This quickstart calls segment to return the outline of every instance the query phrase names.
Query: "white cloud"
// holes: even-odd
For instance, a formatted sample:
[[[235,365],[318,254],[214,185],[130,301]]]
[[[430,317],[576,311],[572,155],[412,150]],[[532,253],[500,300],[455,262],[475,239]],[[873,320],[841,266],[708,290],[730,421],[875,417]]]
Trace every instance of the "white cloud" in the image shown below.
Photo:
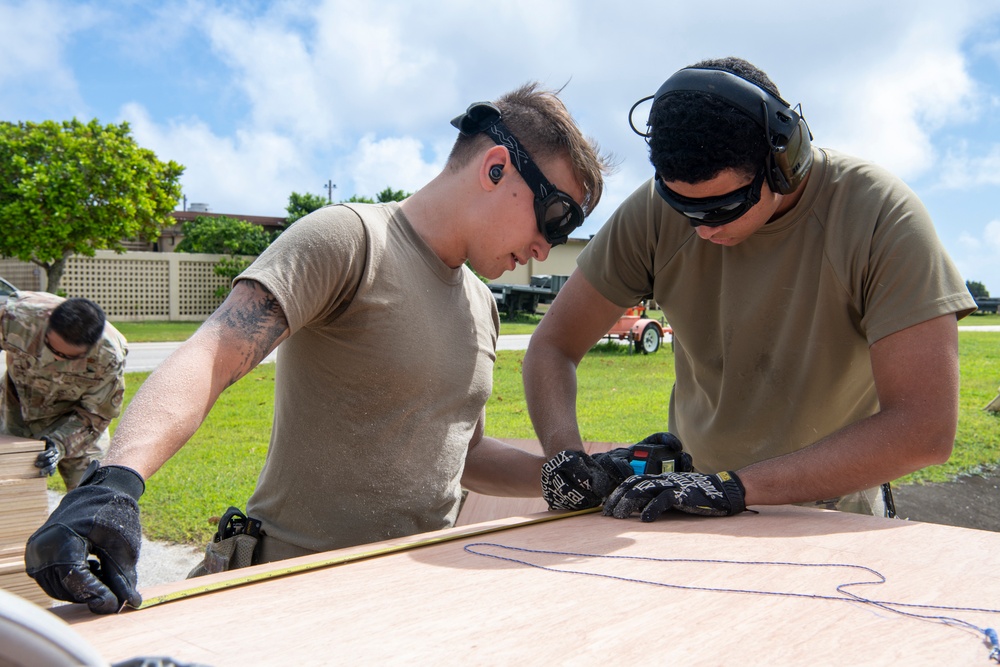
[[[984,233],[984,239],[987,246],[995,251],[1000,251],[1000,220],[993,220],[987,224]]]
[[[450,83],[454,67],[439,55],[437,46],[424,43],[408,34],[407,15],[423,11],[409,3],[395,6],[387,13],[385,5],[328,0],[305,14],[275,10],[262,17],[250,17],[233,12],[210,12],[206,17],[207,32],[213,48],[234,71],[237,82],[249,100],[252,124],[282,129],[305,141],[330,142],[349,147],[352,133],[370,131],[373,126],[386,126],[389,130],[414,128],[427,119],[428,103],[456,95]]]
[[[311,182],[311,169],[298,147],[286,137],[274,133],[237,130],[232,137],[218,137],[205,124],[195,120],[175,120],[162,127],[152,121],[147,110],[140,105],[131,104],[122,109],[123,118],[130,122],[136,142],[154,151],[161,160],[173,159],[186,167],[182,180],[183,190],[189,202],[206,202],[214,212],[284,216],[284,208],[292,191],[303,191],[302,182]]]
[[[390,138],[375,140],[373,135],[364,135],[355,149],[335,170],[348,176],[353,190],[349,193],[344,187],[340,186],[340,198],[345,199],[354,194],[372,197],[386,186],[411,192],[421,187],[437,175],[443,166],[444,159],[440,158],[432,163],[427,162],[422,158],[423,144],[414,138]]]
[[[941,16],[929,16],[884,34],[884,43],[877,53],[863,52],[865,62],[837,63],[844,70],[835,81],[840,90],[830,90],[821,99],[833,108],[833,113],[822,113],[823,123],[814,123],[818,132],[832,138],[823,145],[833,145],[846,152],[874,160],[906,179],[918,177],[936,162],[932,134],[946,123],[968,121],[975,90],[960,48],[970,26],[958,20],[940,20]]]
[[[249,123],[287,133],[304,141],[328,140],[336,124],[334,111],[325,103],[320,72],[303,34],[299,34],[278,23],[249,19],[227,13],[214,13],[206,18],[206,29],[213,48],[233,70],[236,84],[249,99]]]
[[[987,114],[996,112],[996,82],[973,81],[969,62],[1000,62],[998,42],[989,40],[989,25],[996,25],[998,6],[966,0],[911,0],[907,9],[860,0],[810,4],[777,16],[735,0],[720,0],[709,15],[703,6],[640,0],[626,5],[517,0],[492,5],[440,0],[432,6],[399,0],[227,3],[216,0],[169,0],[153,9],[125,0],[110,0],[90,6],[55,0],[0,3],[0,110],[0,117],[14,117],[36,99],[48,118],[66,117],[65,105],[98,107],[104,119],[119,113],[133,122],[139,142],[187,166],[184,182],[189,198],[246,213],[280,214],[291,190],[319,193],[328,177],[338,184],[337,196],[371,195],[387,185],[413,191],[435,176],[455,135],[447,121],[472,101],[491,98],[532,78],[554,88],[569,82],[562,96],[584,130],[621,159],[621,170],[608,181],[605,197],[587,228],[595,229],[650,173],[645,146],[627,127],[627,109],[677,68],[705,58],[740,54],[769,72],[791,102],[802,102],[818,144],[869,157],[912,181],[940,172],[946,188],[964,184],[995,186],[1000,174],[1000,148],[965,147],[958,141]],[[137,83],[144,62],[165,79],[165,87],[116,87],[114,61],[129,53],[131,85]],[[954,239],[984,218],[962,215],[955,206],[954,229],[942,236]],[[100,59],[74,57],[90,46],[111,53]],[[108,72],[73,72],[85,66],[108,67]],[[81,101],[76,76],[88,87]]]
[[[967,142],[963,142],[948,151],[942,161],[940,169],[939,186],[948,189],[966,190],[980,186],[995,186],[1000,185],[1000,145],[993,145],[985,155],[973,155]]]
[[[953,258],[961,274],[968,280],[973,280],[981,282],[995,295],[1000,292],[1000,263],[997,259],[1000,248],[1000,219],[996,219],[987,223],[977,234],[972,231],[963,232],[958,239],[957,251],[952,253]]]
[[[54,100],[63,111],[64,117],[79,113],[83,105],[72,69],[65,61],[66,42],[77,32],[87,29],[96,19],[96,14],[87,7],[67,7],[43,0],[37,1],[25,0],[19,3],[0,4],[0,92],[0,119],[39,120],[51,117],[43,111],[39,116],[39,111],[52,105]]]

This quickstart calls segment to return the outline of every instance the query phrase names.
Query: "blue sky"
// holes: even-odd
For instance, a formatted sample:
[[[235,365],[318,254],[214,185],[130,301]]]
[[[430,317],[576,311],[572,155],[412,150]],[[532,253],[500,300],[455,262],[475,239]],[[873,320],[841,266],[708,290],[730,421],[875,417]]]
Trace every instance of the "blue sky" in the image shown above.
[[[386,187],[415,191],[440,170],[455,135],[448,121],[473,101],[492,98],[530,79],[558,89],[583,129],[621,162],[602,201],[579,235],[593,234],[622,199],[651,174],[643,142],[627,127],[627,109],[679,68],[705,58],[738,54],[766,71],[791,103],[801,103],[818,145],[866,157],[896,172],[919,194],[932,213],[941,238],[965,278],[982,282],[1000,296],[1000,0],[848,0],[767,6],[742,0],[694,3],[654,0],[613,3],[593,0],[399,1],[222,2],[187,0],[150,3],[116,1],[0,0],[0,120],[80,119],[130,123],[138,143],[186,166],[183,184],[188,203],[205,202],[216,212],[282,216],[291,191],[324,194],[328,179],[335,183],[334,199],[373,194]]]

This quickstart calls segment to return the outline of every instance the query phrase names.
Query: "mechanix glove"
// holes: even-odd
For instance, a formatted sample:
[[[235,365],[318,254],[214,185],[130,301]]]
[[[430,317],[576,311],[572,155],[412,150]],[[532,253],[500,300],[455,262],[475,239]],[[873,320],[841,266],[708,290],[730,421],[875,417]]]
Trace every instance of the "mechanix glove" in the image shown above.
[[[48,437],[41,438],[46,444],[46,449],[39,453],[34,464],[40,471],[40,476],[51,476],[56,472],[58,463],[62,455],[55,441]]]
[[[541,479],[543,496],[552,510],[577,510],[600,506],[612,491],[627,478],[655,463],[657,472],[663,470],[691,470],[691,457],[683,451],[680,440],[669,433],[656,433],[627,448],[618,448],[605,453],[596,454],[592,457],[581,451],[564,450],[543,465]]]
[[[694,472],[668,473],[657,475],[637,475],[629,478],[616,488],[605,503],[603,515],[623,519],[627,518],[636,512],[641,512],[640,517],[643,522],[655,521],[664,511],[671,509],[687,513],[709,516],[729,516],[745,511],[745,488],[736,474],[730,471],[711,475]]]
[[[563,450],[543,465],[541,478],[542,494],[551,510],[578,510],[600,506],[609,493],[628,476],[632,474],[632,470],[624,459],[613,457],[608,453],[592,457],[581,451]]]
[[[27,541],[25,553],[26,571],[51,598],[86,604],[93,613],[117,613],[127,604],[137,608],[142,599],[136,589],[136,568],[141,540],[138,500],[144,491],[144,481],[134,470],[119,466],[100,466],[93,461],[78,488],[68,492],[48,519]],[[97,557],[88,560],[90,553]]]

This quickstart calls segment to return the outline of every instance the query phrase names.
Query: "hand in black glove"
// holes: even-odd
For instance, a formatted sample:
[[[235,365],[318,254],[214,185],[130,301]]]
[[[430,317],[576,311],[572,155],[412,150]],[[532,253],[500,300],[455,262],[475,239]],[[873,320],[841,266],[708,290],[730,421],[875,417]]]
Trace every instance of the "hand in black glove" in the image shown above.
[[[85,475],[79,487],[69,492],[48,519],[28,540],[25,552],[26,571],[49,596],[57,599],[87,604],[91,611],[97,613],[117,613],[127,604],[137,608],[142,599],[136,589],[136,567],[141,539],[138,501],[144,490],[144,482],[138,474],[129,468],[118,466],[99,467],[95,461]],[[88,554],[94,554],[97,558],[88,561]]]
[[[599,506],[613,489],[633,472],[625,459],[606,453],[598,454],[592,457],[581,451],[563,450],[543,465],[541,479],[543,496],[552,510],[580,510]],[[622,448],[614,451],[628,451]]]
[[[51,476],[56,472],[58,463],[62,456],[61,452],[55,442],[50,437],[43,437],[42,439],[46,444],[46,448],[43,452],[39,453],[34,464],[36,467],[40,468],[40,476]]]
[[[633,458],[643,462],[652,458],[659,467],[661,459],[669,469],[691,470],[691,457],[683,452],[681,442],[670,433],[656,433],[628,448],[617,448],[606,453],[596,454],[592,457],[581,451],[564,450],[543,465],[541,479],[543,495],[551,510],[580,510],[599,506],[618,485],[636,472],[629,463]],[[640,456],[639,449],[643,450]]]
[[[641,511],[640,519],[645,522],[655,521],[664,511],[672,509],[688,513],[709,516],[729,516],[745,511],[745,490],[742,483],[734,472],[722,472],[712,475],[692,472],[655,475],[639,475],[631,477],[618,486],[605,503],[603,515],[623,519],[630,517],[633,513]]]
[[[657,474],[669,472],[688,472],[693,470],[691,455],[683,451],[682,443],[676,436],[668,432],[659,432],[650,435],[629,448],[614,450],[610,453],[623,452],[626,460],[637,460],[639,456],[638,450],[645,449],[653,466],[651,469],[648,465],[642,472],[637,472],[633,474]]]

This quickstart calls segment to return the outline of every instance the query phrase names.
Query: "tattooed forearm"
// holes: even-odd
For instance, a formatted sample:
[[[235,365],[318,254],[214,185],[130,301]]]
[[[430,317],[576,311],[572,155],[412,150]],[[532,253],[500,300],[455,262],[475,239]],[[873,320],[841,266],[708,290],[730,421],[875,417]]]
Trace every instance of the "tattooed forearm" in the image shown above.
[[[245,280],[237,283],[228,298],[210,318],[211,325],[241,352],[243,359],[236,375],[229,380],[227,386],[232,384],[261,362],[288,333],[288,324],[283,312],[275,297],[257,281]]]

